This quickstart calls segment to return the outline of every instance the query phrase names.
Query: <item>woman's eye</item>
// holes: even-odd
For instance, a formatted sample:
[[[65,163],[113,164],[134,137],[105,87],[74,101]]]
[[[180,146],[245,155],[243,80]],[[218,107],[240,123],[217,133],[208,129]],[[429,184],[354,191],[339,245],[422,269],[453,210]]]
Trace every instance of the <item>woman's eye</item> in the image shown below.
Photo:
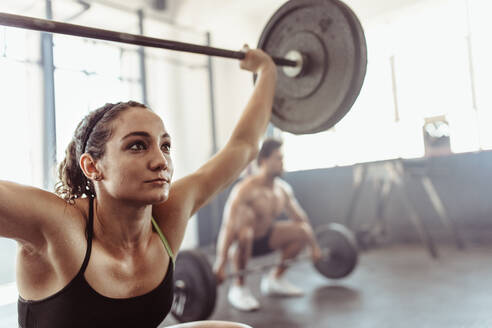
[[[169,143],[164,143],[161,147],[162,150],[166,152],[170,152],[171,148],[171,144]]]
[[[140,142],[136,142],[136,143],[131,144],[129,148],[130,150],[134,151],[138,151],[145,150],[146,147],[144,143]]]

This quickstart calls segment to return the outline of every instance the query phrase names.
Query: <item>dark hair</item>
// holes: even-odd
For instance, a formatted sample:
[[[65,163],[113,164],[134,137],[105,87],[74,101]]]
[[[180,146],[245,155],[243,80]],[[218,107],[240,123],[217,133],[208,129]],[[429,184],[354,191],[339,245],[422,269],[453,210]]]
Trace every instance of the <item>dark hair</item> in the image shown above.
[[[79,161],[82,154],[87,153],[91,155],[95,160],[102,158],[105,152],[105,145],[112,135],[111,122],[122,112],[132,107],[149,108],[145,105],[135,101],[127,101],[129,102],[108,103],[102,107],[92,111],[83,118],[78,125],[70,142],[65,152],[65,158],[59,165],[58,171],[59,179],[55,187],[55,193],[62,198],[69,202],[84,195],[88,197],[95,197],[95,191],[94,186],[91,180],[87,179],[79,165]]]
[[[265,139],[258,154],[257,159],[257,164],[260,165],[262,160],[268,158],[275,150],[280,148],[281,147],[283,143],[281,140],[273,138],[269,138]]]

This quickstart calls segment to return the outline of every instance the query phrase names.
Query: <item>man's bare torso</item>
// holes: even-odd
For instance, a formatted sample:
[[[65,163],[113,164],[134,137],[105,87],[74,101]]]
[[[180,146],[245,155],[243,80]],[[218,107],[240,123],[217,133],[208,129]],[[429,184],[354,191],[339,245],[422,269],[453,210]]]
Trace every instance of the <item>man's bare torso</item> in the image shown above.
[[[270,227],[278,216],[284,212],[288,201],[288,197],[283,185],[286,184],[280,178],[276,178],[271,185],[266,184],[257,176],[251,176],[240,182],[236,187],[237,196],[241,204],[241,209],[236,221],[237,227],[246,224],[251,224],[253,228],[255,238],[258,238],[266,234]]]

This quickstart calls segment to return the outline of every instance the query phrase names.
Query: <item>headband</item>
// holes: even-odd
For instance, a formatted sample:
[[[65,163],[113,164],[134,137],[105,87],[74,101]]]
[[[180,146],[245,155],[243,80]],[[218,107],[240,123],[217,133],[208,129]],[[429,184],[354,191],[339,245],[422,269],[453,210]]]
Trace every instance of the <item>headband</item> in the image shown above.
[[[100,112],[96,114],[92,124],[89,127],[85,137],[83,141],[83,146],[82,153],[83,155],[86,151],[87,143],[91,135],[94,128],[97,124],[110,109],[114,108],[116,104],[107,104]]]

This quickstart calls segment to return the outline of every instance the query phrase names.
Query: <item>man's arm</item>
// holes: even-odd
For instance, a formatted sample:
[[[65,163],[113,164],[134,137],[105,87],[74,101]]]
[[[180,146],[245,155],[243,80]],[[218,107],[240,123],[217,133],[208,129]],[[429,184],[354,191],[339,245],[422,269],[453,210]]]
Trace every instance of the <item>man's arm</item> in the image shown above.
[[[230,247],[238,239],[238,233],[242,226],[246,225],[254,220],[254,212],[247,206],[249,192],[247,186],[241,185],[234,189],[233,189],[225,206],[223,219],[217,242],[217,251],[216,261],[214,267],[218,283],[222,282],[225,276],[225,271]]]
[[[311,224],[307,215],[300,205],[295,196],[291,186],[283,180],[278,179],[286,196],[286,213],[289,218],[295,221],[303,223],[303,228],[308,231],[309,239],[308,244],[311,249],[313,261],[318,261],[322,255],[313,230]]]
[[[298,202],[295,196],[292,187],[285,181],[277,178],[277,181],[280,185],[286,197],[286,206],[285,211],[287,216],[294,221],[305,222],[310,223],[307,215],[303,209]]]

